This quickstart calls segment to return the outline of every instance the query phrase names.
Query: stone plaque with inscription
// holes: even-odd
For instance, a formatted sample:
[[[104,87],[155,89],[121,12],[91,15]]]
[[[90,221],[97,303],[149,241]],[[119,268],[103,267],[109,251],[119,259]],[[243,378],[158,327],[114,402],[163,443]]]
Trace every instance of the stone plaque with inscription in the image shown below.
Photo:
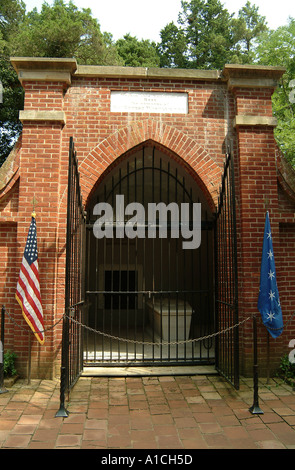
[[[148,113],[158,113],[181,114],[188,114],[188,97],[187,93],[172,93],[150,92],[129,92],[111,91],[111,112]]]

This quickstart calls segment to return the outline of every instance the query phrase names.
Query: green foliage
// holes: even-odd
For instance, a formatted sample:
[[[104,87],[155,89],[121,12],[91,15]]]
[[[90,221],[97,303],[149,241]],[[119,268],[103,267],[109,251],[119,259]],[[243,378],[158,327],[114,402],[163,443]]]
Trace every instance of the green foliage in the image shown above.
[[[247,1],[246,5],[238,11],[238,18],[233,18],[232,21],[233,34],[236,53],[232,58],[236,58],[237,63],[251,63],[255,62],[256,56],[256,42],[262,33],[269,31],[266,22],[266,18],[260,15],[256,6]]]
[[[85,9],[79,10],[71,1],[67,4],[62,0],[55,0],[52,6],[43,3],[40,13],[35,9],[26,15],[18,31],[11,40],[11,47],[13,55],[21,56],[58,57],[75,57],[78,63],[88,64],[111,65],[122,64],[115,47],[102,33],[98,21],[92,17],[90,9]]]
[[[223,65],[229,61],[229,52],[232,46],[232,41],[230,28],[232,15],[224,8],[219,0],[193,0],[190,2],[182,1],[183,12],[179,16],[179,23],[184,27],[188,43],[189,63],[192,68],[214,68],[221,69]]]
[[[17,357],[16,353],[13,352],[8,350],[4,354],[4,377],[11,377],[16,375],[17,373],[17,371],[15,367],[15,361]]]
[[[261,34],[258,40],[257,51],[257,63],[262,65],[286,67],[286,71],[279,85],[273,95],[273,111],[275,116],[278,120],[278,125],[275,129],[275,137],[282,152],[291,164],[295,166],[295,104],[290,98],[290,94],[295,87],[290,86],[295,78],[295,18],[290,18],[288,24],[277,29]]]
[[[25,5],[23,1],[19,0],[1,0],[0,7],[0,29],[3,40],[8,41],[11,37],[18,29],[20,24],[24,18],[25,14]]]
[[[160,67],[169,67],[186,68],[188,60],[187,55],[187,42],[186,38],[185,33],[182,29],[178,28],[172,21],[162,29],[160,33],[161,41],[157,47],[160,57]]]
[[[291,363],[289,359],[289,357],[286,353],[281,359],[278,375],[284,380],[287,384],[294,385],[295,381],[295,363]]]
[[[173,23],[168,24],[161,32],[161,41],[158,47],[161,57],[161,66],[168,67],[209,69],[222,69],[225,63],[253,63],[255,56],[255,40],[263,32],[267,30],[265,18],[258,14],[258,8],[251,5],[249,1],[238,13],[238,19],[228,12],[219,0],[192,0],[181,2],[182,10],[179,14],[178,27]]]
[[[9,61],[2,58],[0,58],[0,77],[3,87],[3,102],[0,106],[0,167],[8,155],[19,135],[23,126],[19,120],[19,110],[23,108],[24,92],[19,82],[16,74]]]
[[[132,37],[130,34],[126,34],[123,38],[118,40],[116,44],[118,51],[119,56],[123,59],[125,66],[140,67],[159,67],[160,63],[160,58],[155,43],[148,40],[143,40],[139,41],[136,37]]]
[[[23,90],[13,69],[10,62],[10,56],[51,57],[75,57],[78,63],[102,65],[123,65],[125,61],[120,57],[110,34],[101,32],[99,24],[92,16],[90,8],[79,10],[71,1],[67,4],[62,0],[55,0],[52,6],[44,2],[40,14],[36,9],[26,14],[24,2],[18,0],[1,0],[0,7],[0,79],[4,88],[3,95],[3,103],[0,103],[0,166],[9,154],[21,131],[22,126],[18,118],[19,110],[23,109]]]
[[[19,26],[23,20],[25,15],[25,6],[23,2],[18,0],[1,0],[0,7],[0,78],[3,88],[3,101],[0,105],[0,167],[8,155],[16,140],[21,132],[22,126],[18,118],[19,110],[23,108],[23,101],[24,93],[9,59],[11,54],[11,41],[13,36],[17,33]]]

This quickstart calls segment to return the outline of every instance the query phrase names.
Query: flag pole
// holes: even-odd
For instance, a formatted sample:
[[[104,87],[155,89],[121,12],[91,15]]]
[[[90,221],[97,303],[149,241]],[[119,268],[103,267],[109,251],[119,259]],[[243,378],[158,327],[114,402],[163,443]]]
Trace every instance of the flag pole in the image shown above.
[[[31,383],[31,333],[32,332],[28,331],[29,342],[28,347],[28,380],[27,384],[30,385]]]
[[[249,411],[253,414],[264,414],[264,412],[260,409],[259,405],[258,390],[258,364],[257,343],[257,326],[256,315],[253,315],[253,333],[254,351],[254,355],[253,376],[253,386],[254,392],[253,403],[252,407],[250,407]]]
[[[268,331],[267,332],[267,384],[269,384],[270,380],[270,335]]]
[[[28,373],[27,371],[28,379],[27,384],[30,385],[31,383],[31,332],[29,329],[28,334]],[[33,196],[32,204],[33,208],[32,217],[36,217],[35,209],[36,201],[37,203],[35,196]]]

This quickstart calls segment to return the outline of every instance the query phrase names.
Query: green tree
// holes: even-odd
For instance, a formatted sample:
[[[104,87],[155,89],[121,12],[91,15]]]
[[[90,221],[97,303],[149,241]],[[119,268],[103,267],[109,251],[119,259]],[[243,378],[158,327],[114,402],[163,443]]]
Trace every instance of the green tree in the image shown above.
[[[0,78],[3,88],[3,92],[2,103],[0,103],[0,166],[6,159],[19,136],[23,126],[19,120],[19,110],[23,108],[23,103],[24,95],[22,87],[21,87],[15,72],[8,61],[0,58]]]
[[[182,29],[177,27],[172,21],[162,29],[160,33],[161,41],[157,46],[159,52],[160,58],[160,67],[167,67],[186,68],[188,64],[187,49],[187,41],[185,33]]]
[[[186,1],[181,2],[183,11],[179,15],[178,21],[184,30],[186,35],[188,47],[188,66],[191,68],[221,68],[229,61],[230,53],[233,43],[231,28],[231,22],[232,16],[223,6],[219,0],[191,0],[190,2]]]
[[[225,63],[229,62],[233,45],[233,36],[231,28],[232,15],[225,9],[219,0],[191,0],[190,2],[186,1],[181,2],[182,10],[179,14],[178,21],[179,27],[176,27],[172,22],[161,31],[161,42],[159,45],[159,50],[163,54],[162,63],[168,66],[174,66],[188,68],[206,69],[215,68],[222,68]]]
[[[258,7],[247,1],[244,7],[239,10],[237,19],[232,19],[232,24],[234,37],[235,47],[237,55],[232,57],[232,61],[235,60],[239,63],[251,63],[255,62],[256,56],[256,52],[255,47],[258,39],[261,34],[268,31],[268,27],[266,22],[266,18],[258,13]]]
[[[104,65],[123,65],[124,61],[120,57],[110,34],[101,32],[98,21],[92,17],[90,8],[79,10],[71,1],[67,4],[62,0],[56,0],[51,7],[45,2],[42,6],[40,14],[35,8],[32,12],[26,13],[24,3],[20,0],[1,0],[0,7],[0,79],[4,88],[3,97],[3,103],[0,103],[0,164],[6,159],[21,131],[22,126],[18,118],[19,110],[23,108],[23,91],[16,74],[10,63],[10,56],[51,57],[75,57],[78,63]]]
[[[11,36],[18,28],[20,23],[23,19],[25,15],[25,5],[23,1],[19,0],[1,0],[0,5],[0,29],[2,37],[7,42]]]
[[[23,2],[18,0],[1,0],[0,7],[0,78],[3,89],[2,96],[2,102],[0,102],[0,166],[9,153],[21,131],[22,126],[18,118],[19,111],[23,106],[23,91],[16,74],[10,63],[9,58],[11,53],[10,42],[13,35],[17,33],[19,26],[25,15],[25,6]]]
[[[130,34],[126,34],[123,38],[118,40],[116,44],[119,56],[123,59],[125,66],[140,67],[159,67],[160,63],[159,55],[155,43],[148,40],[143,40],[139,41],[136,37],[131,36]]]
[[[11,41],[11,48],[14,55],[22,56],[57,57],[75,57],[78,63],[102,65],[106,65],[123,64],[117,53],[115,45],[111,42],[110,35],[102,35],[98,21],[92,17],[90,9],[85,9],[79,10],[71,1],[67,4],[62,0],[55,0],[52,6],[43,3],[40,13],[35,9],[27,14],[19,29],[18,33],[14,35]]]
[[[258,8],[247,1],[244,7],[239,10],[237,18],[230,14],[219,0],[193,0],[181,2],[182,10],[179,14],[178,25],[171,23],[160,31],[161,41],[158,46],[161,60],[161,66],[166,67],[222,69],[225,63],[253,63],[255,59],[255,49],[256,41],[260,34],[267,30],[266,18],[258,14]]]
[[[257,49],[258,63],[262,65],[273,66],[281,66],[286,68],[286,73],[284,74],[280,83],[273,95],[273,106],[274,114],[278,120],[278,125],[275,129],[275,136],[278,144],[283,153],[290,162],[295,166],[295,105],[294,101],[295,79],[295,18],[289,18],[288,24],[277,29],[264,33],[259,37]]]

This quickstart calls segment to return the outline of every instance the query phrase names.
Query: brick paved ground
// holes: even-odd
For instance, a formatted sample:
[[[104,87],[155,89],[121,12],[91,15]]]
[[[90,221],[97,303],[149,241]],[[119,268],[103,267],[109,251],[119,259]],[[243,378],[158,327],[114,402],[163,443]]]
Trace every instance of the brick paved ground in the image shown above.
[[[241,379],[240,391],[235,391],[221,376],[211,376],[185,376],[108,378],[104,377],[81,378],[73,390],[67,408],[69,412],[69,418],[56,418],[55,414],[59,407],[59,381],[33,380],[29,386],[25,380],[18,380],[7,393],[0,395],[0,449],[187,449],[295,449],[295,393],[292,388],[277,380],[271,380],[270,386],[262,379],[259,388],[259,403],[264,415],[253,415],[248,411],[253,402],[253,379]]]

